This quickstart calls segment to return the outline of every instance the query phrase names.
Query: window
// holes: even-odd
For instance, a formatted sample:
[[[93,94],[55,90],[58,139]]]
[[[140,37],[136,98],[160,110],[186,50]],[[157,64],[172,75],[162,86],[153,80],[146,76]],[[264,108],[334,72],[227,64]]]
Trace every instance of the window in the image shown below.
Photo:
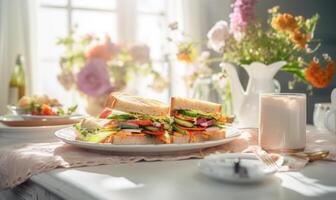
[[[58,82],[56,76],[59,72],[59,58],[64,49],[56,45],[57,38],[66,36],[70,31],[73,26],[78,25],[77,31],[79,34],[92,33],[102,36],[106,34],[110,35],[113,42],[122,43],[146,43],[151,49],[151,57],[154,63],[154,68],[161,71],[163,75],[167,75],[168,68],[164,64],[164,58],[165,34],[167,25],[166,16],[166,7],[167,0],[40,0],[38,18],[38,22],[39,28],[38,33],[39,64],[37,72],[37,76],[39,80],[38,93],[47,93],[51,96],[62,99],[65,105],[73,104],[76,99],[76,95],[71,92],[66,92]],[[168,101],[168,92],[158,94],[148,89],[145,81],[139,86],[140,94]]]

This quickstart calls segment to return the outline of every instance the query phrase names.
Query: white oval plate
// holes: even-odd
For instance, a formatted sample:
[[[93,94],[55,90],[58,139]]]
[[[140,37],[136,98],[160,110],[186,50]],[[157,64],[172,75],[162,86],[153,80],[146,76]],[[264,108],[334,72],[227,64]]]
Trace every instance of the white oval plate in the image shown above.
[[[238,129],[233,128],[229,128],[226,133],[227,137],[224,139],[219,140],[209,141],[198,143],[176,144],[158,144],[136,145],[123,145],[105,144],[101,144],[91,143],[75,140],[76,134],[74,128],[66,128],[55,132],[55,136],[57,137],[66,143],[74,145],[82,148],[96,150],[117,152],[132,153],[160,153],[182,151],[186,151],[197,150],[205,148],[212,147],[228,143],[239,137],[241,133]]]

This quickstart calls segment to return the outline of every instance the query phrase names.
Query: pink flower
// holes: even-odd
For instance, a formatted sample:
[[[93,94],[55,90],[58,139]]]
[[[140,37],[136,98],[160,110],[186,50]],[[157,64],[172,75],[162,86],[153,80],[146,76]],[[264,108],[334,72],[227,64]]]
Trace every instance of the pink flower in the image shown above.
[[[233,33],[236,39],[237,39],[241,38],[243,34],[247,29],[250,23],[250,22],[255,20],[255,16],[254,7],[258,0],[236,0],[234,4],[232,4],[233,11],[230,15],[230,29],[231,33]]]
[[[110,82],[106,63],[104,60],[97,58],[91,58],[87,60],[85,65],[77,75],[77,83],[78,89],[88,95],[98,97],[106,94],[112,91],[113,89]]]
[[[134,61],[140,64],[145,64],[143,63],[149,62],[150,58],[150,48],[145,44],[141,44],[139,45],[135,45],[130,48],[130,53]]]
[[[224,46],[226,41],[230,36],[230,34],[227,22],[225,21],[218,21],[210,30],[207,35],[209,41],[208,42],[208,46],[217,52],[220,52],[221,50]]]

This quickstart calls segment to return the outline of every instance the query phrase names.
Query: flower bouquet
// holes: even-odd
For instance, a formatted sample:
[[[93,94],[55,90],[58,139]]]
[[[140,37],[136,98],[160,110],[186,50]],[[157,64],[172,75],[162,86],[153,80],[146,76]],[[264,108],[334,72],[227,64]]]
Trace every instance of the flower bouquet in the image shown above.
[[[257,0],[236,0],[232,5],[233,11],[230,15],[230,23],[224,21],[220,21],[215,24],[207,34],[208,40],[208,47],[221,55],[222,57],[207,59],[206,64],[215,61],[231,63],[235,64],[239,66],[248,65],[254,62],[259,62],[268,65],[278,61],[285,61],[286,63],[280,70],[286,72],[293,74],[293,80],[288,83],[289,89],[293,89],[296,82],[301,82],[307,84],[309,91],[313,88],[323,88],[328,86],[331,82],[335,72],[336,66],[331,57],[326,54],[322,55],[323,60],[319,60],[314,53],[318,50],[321,44],[321,40],[314,38],[314,34],[319,17],[318,13],[310,18],[306,19],[302,16],[294,16],[288,13],[281,13],[278,6],[269,9],[269,16],[266,25],[256,19],[254,10]],[[195,42],[179,40],[175,40],[177,51],[177,59],[184,62],[193,63],[197,58],[195,51]]]
[[[153,69],[150,57],[150,48],[146,45],[142,44],[129,46],[112,43],[109,35],[102,39],[94,35],[77,36],[74,30],[70,35],[64,38],[60,38],[57,43],[66,49],[60,60],[61,73],[57,76],[58,80],[66,90],[75,89],[89,100],[98,105],[97,111],[103,105],[106,96],[111,92],[116,91],[125,90],[129,81],[135,77],[151,77],[152,83],[149,87],[159,92],[163,91],[167,85],[167,80],[162,77],[158,72]]]

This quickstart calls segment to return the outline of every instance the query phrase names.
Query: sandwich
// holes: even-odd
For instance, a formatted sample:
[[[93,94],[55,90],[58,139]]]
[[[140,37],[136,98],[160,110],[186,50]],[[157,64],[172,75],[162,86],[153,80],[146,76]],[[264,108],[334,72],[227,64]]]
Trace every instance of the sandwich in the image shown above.
[[[105,104],[105,108],[98,118],[90,118],[82,120],[79,124],[76,125],[77,135],[77,139],[83,141],[96,143],[125,144],[169,144],[171,141],[169,133],[171,129],[169,117],[169,107],[165,104],[157,100],[145,98],[124,93],[113,93],[108,96]]]
[[[216,140],[225,138],[225,128],[228,123],[232,123],[233,119],[222,114],[221,113],[221,105],[216,103],[192,99],[176,97],[171,97],[170,104],[170,115],[173,121],[172,128],[171,137],[174,143],[190,143],[206,141],[211,140]]]

